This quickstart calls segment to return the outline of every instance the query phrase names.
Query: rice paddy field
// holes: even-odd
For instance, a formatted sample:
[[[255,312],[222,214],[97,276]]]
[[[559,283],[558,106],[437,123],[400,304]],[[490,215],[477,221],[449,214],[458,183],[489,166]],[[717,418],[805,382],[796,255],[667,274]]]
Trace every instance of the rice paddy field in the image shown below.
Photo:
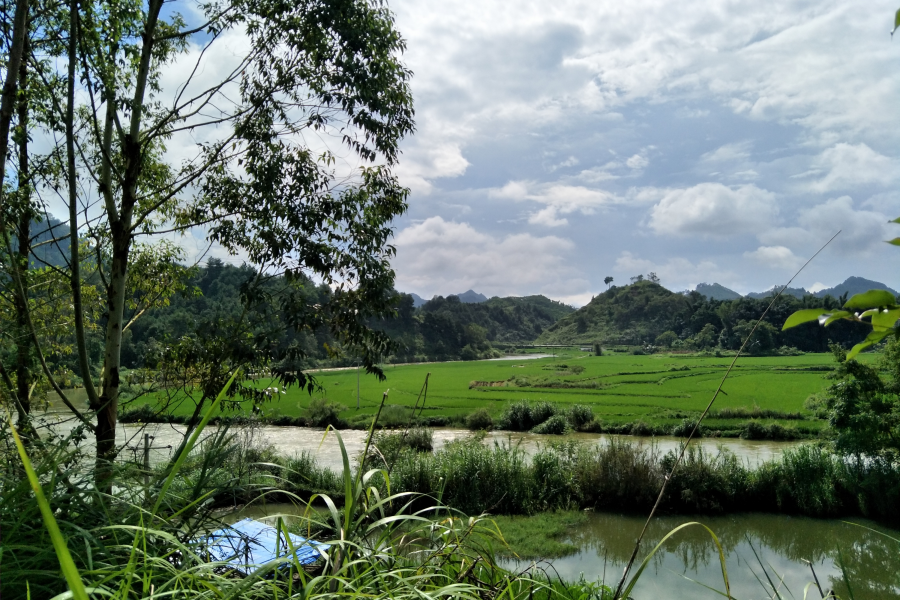
[[[486,408],[495,418],[514,400],[548,401],[564,407],[575,404],[590,405],[596,418],[610,424],[640,421],[653,425],[674,425],[701,412],[712,396],[733,358],[674,354],[643,355],[609,354],[599,357],[573,350],[542,358],[517,358],[497,360],[385,366],[385,382],[354,368],[312,372],[322,389],[311,396],[303,390],[289,389],[263,410],[266,417],[301,416],[313,397],[323,397],[348,407],[341,415],[346,420],[375,412],[384,392],[388,391],[388,406],[413,407],[429,375],[424,417],[443,416],[458,421],[479,408]],[[832,370],[833,360],[831,354],[807,354],[798,356],[748,357],[739,359],[716,402],[715,409],[741,409],[784,413],[791,418],[768,419],[811,432],[825,425],[803,406],[810,394],[822,392],[831,382],[824,377]],[[706,423],[710,428],[728,429],[727,419],[710,418]],[[862,360],[876,360],[877,355],[863,355]],[[357,380],[359,384],[359,406],[357,410]],[[258,385],[272,385],[262,379]]]

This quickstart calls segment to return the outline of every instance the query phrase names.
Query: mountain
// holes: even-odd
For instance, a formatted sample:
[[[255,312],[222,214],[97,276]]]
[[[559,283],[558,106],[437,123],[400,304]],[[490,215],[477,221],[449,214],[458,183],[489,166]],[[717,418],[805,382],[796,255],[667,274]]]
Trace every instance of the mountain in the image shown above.
[[[794,311],[804,308],[820,308],[831,310],[838,306],[835,297],[817,298],[808,293],[799,299],[794,295],[806,291],[794,289],[769,309],[770,299],[746,297],[729,300],[710,299],[698,291],[675,293],[647,280],[629,285],[614,287],[592,299],[590,303],[547,327],[535,341],[539,344],[588,344],[601,341],[605,346],[671,344],[673,348],[696,349],[737,349],[758,318],[765,313],[765,325],[755,334],[753,352],[768,352],[784,346],[817,352],[827,351],[829,342],[836,342],[848,347],[862,340],[870,330],[863,324],[841,321],[824,328],[812,322],[782,332],[782,325]],[[667,342],[657,340],[665,332],[671,332]]]
[[[701,283],[696,286],[695,291],[711,299],[718,300],[732,300],[741,298],[742,296],[736,292],[717,283],[709,284],[705,283]]]
[[[476,293],[471,289],[461,294],[456,294],[456,295],[462,303],[480,303],[484,302],[488,300],[488,298],[482,294]]]
[[[413,300],[413,304],[414,308],[418,308],[425,304],[427,301],[416,294],[414,293],[410,293],[409,295],[411,296]]]
[[[837,298],[846,293],[848,297],[874,289],[883,289],[888,291],[897,296],[898,292],[890,288],[883,283],[854,276],[847,279],[842,283],[829,289],[821,290],[815,293],[816,297],[823,298],[827,295]]]
[[[558,301],[553,300],[541,295],[533,295],[522,297],[492,297],[484,303],[487,307],[495,307],[507,310],[515,311],[518,306],[520,310],[527,308],[542,314],[544,319],[553,322],[569,314],[575,312],[575,308]]]
[[[777,285],[763,292],[752,292],[747,294],[747,297],[755,299],[762,299],[770,297],[778,292],[778,291],[782,287]],[[812,293],[802,288],[792,288],[788,287],[782,293],[782,297],[787,296],[792,296],[801,299],[808,295],[812,295]]]

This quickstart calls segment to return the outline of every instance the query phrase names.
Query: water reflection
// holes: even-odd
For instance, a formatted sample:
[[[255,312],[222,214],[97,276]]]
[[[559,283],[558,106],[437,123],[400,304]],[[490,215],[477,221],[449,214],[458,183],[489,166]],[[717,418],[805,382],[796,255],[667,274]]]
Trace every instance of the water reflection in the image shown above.
[[[693,520],[700,521],[714,531],[724,549],[732,594],[737,598],[760,598],[768,596],[759,580],[767,581],[762,565],[776,584],[782,578],[786,597],[804,598],[804,586],[813,581],[811,572],[803,560],[811,561],[821,583],[847,598],[847,591],[840,575],[838,548],[843,555],[844,565],[857,599],[900,599],[900,544],[876,533],[887,531],[871,523],[860,522],[876,532],[845,522],[762,514],[742,514],[723,517],[661,517],[651,524],[639,561],[670,531],[681,524]],[[718,552],[707,530],[694,526],[681,531],[665,542],[635,589],[634,598],[697,598],[717,596],[686,577],[724,591]],[[644,522],[644,518],[600,513],[591,515],[587,524],[572,534],[571,541],[582,549],[577,555],[552,561],[553,566],[565,579],[577,579],[582,572],[589,579],[598,579],[606,572],[608,581],[620,576]],[[818,597],[817,591],[811,591],[809,597]],[[897,532],[888,532],[895,537],[900,537]]]

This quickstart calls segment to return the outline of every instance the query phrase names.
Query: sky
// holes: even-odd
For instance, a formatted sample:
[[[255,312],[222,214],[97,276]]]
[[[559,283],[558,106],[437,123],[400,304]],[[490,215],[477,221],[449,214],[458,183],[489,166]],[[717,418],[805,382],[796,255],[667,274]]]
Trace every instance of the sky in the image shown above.
[[[900,110],[900,40],[890,40],[896,2],[804,1],[600,2],[596,1],[392,0],[398,29],[408,42],[404,60],[412,70],[418,132],[404,142],[398,174],[411,191],[409,212],[395,222],[397,288],[426,298],[474,289],[488,296],[543,294],[579,307],[606,288],[606,276],[623,285],[638,274],[656,273],[665,287],[678,291],[714,281],[741,293],[764,290],[786,281],[838,231],[842,232],[791,284],[813,290],[834,286],[853,274],[900,287],[900,250],[883,242],[900,235],[900,225],[887,223],[900,215]]]

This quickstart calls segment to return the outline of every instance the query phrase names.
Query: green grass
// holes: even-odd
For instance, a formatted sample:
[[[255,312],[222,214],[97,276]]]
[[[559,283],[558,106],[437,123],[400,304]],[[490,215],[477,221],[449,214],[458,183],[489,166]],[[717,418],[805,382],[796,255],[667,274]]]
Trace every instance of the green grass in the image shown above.
[[[265,417],[301,417],[313,398],[323,397],[346,406],[340,417],[352,421],[374,413],[386,389],[389,394],[388,405],[413,407],[427,373],[431,373],[424,417],[444,416],[459,422],[478,408],[485,408],[496,419],[509,402],[521,400],[546,400],[565,407],[574,404],[590,405],[596,418],[613,425],[640,420],[652,425],[669,427],[679,424],[685,415],[697,415],[708,403],[732,359],[686,355],[657,355],[639,356],[610,354],[599,357],[570,350],[550,359],[458,362],[385,366],[386,381],[380,382],[373,376],[361,372],[359,390],[360,406],[357,410],[357,373],[355,369],[311,372],[323,388],[311,396],[303,390],[290,389],[262,409]],[[824,377],[833,363],[831,354],[808,354],[788,357],[748,357],[739,359],[714,408],[753,408],[803,414],[804,419],[778,421],[805,431],[816,431],[825,425],[802,406],[809,395],[823,390],[830,383]],[[469,387],[474,382],[507,382],[503,387]],[[257,384],[264,388],[274,383],[261,379]],[[727,430],[728,423],[721,419],[715,422]],[[572,365],[584,367],[580,373],[573,373]],[[862,359],[874,360],[875,355],[862,355]],[[187,412],[187,406],[177,412]]]
[[[531,516],[494,516],[490,517],[498,527],[508,547],[495,547],[496,556],[507,558],[517,558],[525,560],[557,558],[573,554],[579,551],[580,547],[565,540],[574,528],[587,523],[587,516],[584,512],[572,511],[542,512]]]

